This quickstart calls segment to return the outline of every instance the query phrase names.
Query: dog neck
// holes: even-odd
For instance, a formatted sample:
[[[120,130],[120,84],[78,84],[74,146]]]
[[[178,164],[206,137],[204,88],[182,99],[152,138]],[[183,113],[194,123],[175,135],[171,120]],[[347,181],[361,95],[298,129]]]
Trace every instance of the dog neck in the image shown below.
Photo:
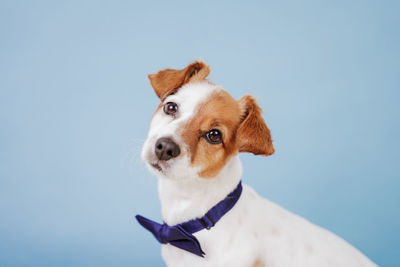
[[[189,177],[183,180],[176,180],[164,177],[160,177],[158,181],[158,188],[162,212],[162,217],[165,223],[169,225],[174,225],[205,216],[203,215],[235,189],[241,178],[242,174],[242,167],[238,155],[234,155],[216,177],[208,179],[197,177]]]

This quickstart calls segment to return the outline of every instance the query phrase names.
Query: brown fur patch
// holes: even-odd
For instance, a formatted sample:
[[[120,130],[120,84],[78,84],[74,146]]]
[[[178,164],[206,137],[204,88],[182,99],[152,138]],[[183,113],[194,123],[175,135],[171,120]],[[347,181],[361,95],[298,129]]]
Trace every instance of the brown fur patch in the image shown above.
[[[209,66],[202,62],[195,62],[180,70],[170,69],[166,69],[162,70],[155,74],[149,74],[148,77],[153,88],[158,97],[162,100],[169,95],[176,92],[177,90],[185,84],[192,81],[198,81],[205,80],[208,75],[210,71]]]
[[[208,100],[202,104],[193,118],[186,126],[182,134],[184,141],[188,146],[191,157],[191,163],[195,166],[200,166],[201,168],[199,175],[204,178],[211,178],[218,174],[218,173],[227,162],[230,157],[238,152],[235,139],[236,135],[236,131],[240,122],[240,116],[241,112],[238,103],[226,92],[221,90],[211,94]],[[219,144],[211,144],[202,136],[211,129],[217,129],[222,132],[223,142]]]
[[[253,263],[252,267],[265,267],[265,265],[261,260],[257,260]]]
[[[270,132],[264,120],[261,115],[261,109],[256,102],[255,99],[248,95],[247,95],[238,100],[242,111],[242,122],[237,132],[237,137],[239,148],[239,152],[248,152],[253,154],[258,155],[268,156],[274,153],[274,149]]]
[[[234,100],[226,91],[221,90],[211,94],[207,101],[202,104],[193,118],[186,126],[182,134],[184,142],[188,145],[191,158],[191,163],[195,166],[200,166],[201,168],[199,175],[204,178],[210,178],[215,177],[228,161],[230,157],[240,152],[249,152],[258,155],[270,155],[274,152],[270,132],[261,115],[261,110],[253,98],[249,96],[244,96],[238,101]],[[211,144],[202,136],[211,129],[217,129],[221,131],[223,136],[223,142],[220,144]]]

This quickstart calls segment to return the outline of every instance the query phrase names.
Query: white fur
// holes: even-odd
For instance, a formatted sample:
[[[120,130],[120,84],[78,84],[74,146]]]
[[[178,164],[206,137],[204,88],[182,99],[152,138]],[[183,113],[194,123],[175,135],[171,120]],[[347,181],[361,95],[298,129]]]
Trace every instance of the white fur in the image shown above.
[[[252,189],[244,184],[242,194],[236,205],[209,230],[204,229],[194,234],[198,239],[203,250],[207,255],[203,258],[170,245],[162,245],[162,256],[168,266],[214,266],[252,266],[257,260],[268,267],[277,266],[336,266],[377,266],[344,240],[296,215],[289,212],[275,204],[262,198]],[[242,176],[242,168],[238,155],[232,157],[216,177],[209,179],[200,178],[197,173],[198,169],[190,165],[187,148],[180,138],[181,129],[195,113],[199,105],[206,100],[210,93],[221,88],[207,83],[191,83],[181,88],[175,95],[168,97],[163,103],[174,101],[180,106],[176,119],[163,113],[162,109],[155,114],[151,123],[149,134],[142,151],[142,157],[151,171],[159,177],[159,195],[161,203],[163,220],[170,226],[203,216],[207,211],[224,198],[236,187]],[[164,163],[162,173],[152,167],[151,164],[157,161],[153,151],[156,140],[161,137],[171,137],[182,149],[181,155]]]

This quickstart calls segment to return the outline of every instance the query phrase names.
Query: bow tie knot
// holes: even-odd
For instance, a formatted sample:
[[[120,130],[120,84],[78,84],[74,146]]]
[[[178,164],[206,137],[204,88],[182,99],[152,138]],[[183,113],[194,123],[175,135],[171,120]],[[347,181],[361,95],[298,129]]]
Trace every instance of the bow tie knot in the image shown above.
[[[201,248],[199,241],[192,234],[188,232],[179,225],[175,226],[169,226],[166,224],[160,224],[139,215],[137,215],[136,218],[141,225],[151,232],[160,243],[165,244],[169,243],[174,246],[190,252],[199,256],[203,257],[204,253]]]
[[[159,235],[158,235],[160,243],[165,244],[169,242],[170,230],[171,227],[164,223],[159,230]]]

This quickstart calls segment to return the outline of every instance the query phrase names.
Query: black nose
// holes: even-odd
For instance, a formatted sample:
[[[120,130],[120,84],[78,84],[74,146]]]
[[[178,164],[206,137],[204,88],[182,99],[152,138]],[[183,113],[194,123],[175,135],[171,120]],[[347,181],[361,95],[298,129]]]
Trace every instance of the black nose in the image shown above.
[[[172,158],[176,157],[180,154],[180,150],[179,146],[170,139],[168,138],[162,138],[158,139],[155,145],[155,153],[160,160],[164,160],[166,161]]]

